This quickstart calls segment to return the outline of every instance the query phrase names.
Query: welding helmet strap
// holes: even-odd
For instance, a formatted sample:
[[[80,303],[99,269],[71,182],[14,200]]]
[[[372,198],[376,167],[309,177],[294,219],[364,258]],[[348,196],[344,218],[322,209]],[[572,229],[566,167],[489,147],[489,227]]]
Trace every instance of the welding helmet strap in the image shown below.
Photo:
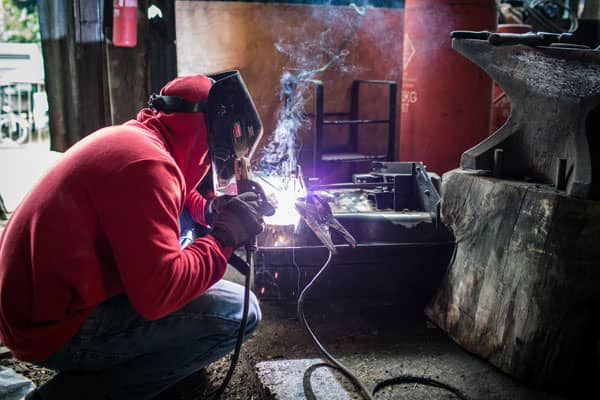
[[[162,111],[167,113],[176,112],[192,113],[201,112],[206,112],[207,108],[207,101],[201,101],[196,103],[188,101],[178,96],[162,96],[155,93],[150,96],[148,103],[149,107],[157,111]]]

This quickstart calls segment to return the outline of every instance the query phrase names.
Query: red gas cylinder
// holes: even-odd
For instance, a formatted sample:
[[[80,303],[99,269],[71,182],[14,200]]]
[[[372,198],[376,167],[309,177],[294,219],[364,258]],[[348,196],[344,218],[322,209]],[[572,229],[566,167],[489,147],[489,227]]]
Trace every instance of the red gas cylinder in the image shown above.
[[[134,47],[137,42],[137,16],[138,0],[114,0],[113,5],[113,43],[115,46],[126,47]]]
[[[462,153],[485,138],[489,133],[492,81],[485,72],[451,48],[450,32],[454,30],[495,31],[497,23],[496,0],[406,0],[405,12],[404,59],[404,69],[402,91],[402,109],[399,158],[405,161],[423,161],[431,172],[443,173],[458,167]]]
[[[500,86],[495,81],[493,84],[492,105],[490,127],[490,133],[493,133],[503,125],[509,117],[511,108],[510,101]],[[515,33],[520,34],[529,32],[533,29],[531,25],[521,24],[499,24],[497,30],[500,33]]]

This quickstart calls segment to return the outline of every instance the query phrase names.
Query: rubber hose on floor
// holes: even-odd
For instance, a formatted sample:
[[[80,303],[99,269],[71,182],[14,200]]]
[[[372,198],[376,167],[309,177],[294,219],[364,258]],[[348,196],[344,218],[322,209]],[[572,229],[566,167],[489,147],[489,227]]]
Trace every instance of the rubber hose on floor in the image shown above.
[[[402,375],[378,382],[371,391],[346,367],[329,353],[320,342],[308,324],[304,313],[303,306],[305,297],[314,284],[329,266],[332,260],[333,255],[330,250],[328,257],[325,263],[308,284],[303,289],[298,299],[297,310],[297,316],[311,340],[320,352],[331,364],[324,363],[318,364],[312,367],[329,367],[337,370],[345,376],[360,392],[364,399],[369,400],[375,400],[374,395],[383,388],[400,384],[413,383],[440,388],[449,391],[462,400],[470,400],[459,390],[449,385],[427,377],[406,375]],[[310,381],[308,378],[308,383],[311,393],[313,393]],[[308,399],[309,394],[305,393]],[[313,394],[311,398],[315,398]]]

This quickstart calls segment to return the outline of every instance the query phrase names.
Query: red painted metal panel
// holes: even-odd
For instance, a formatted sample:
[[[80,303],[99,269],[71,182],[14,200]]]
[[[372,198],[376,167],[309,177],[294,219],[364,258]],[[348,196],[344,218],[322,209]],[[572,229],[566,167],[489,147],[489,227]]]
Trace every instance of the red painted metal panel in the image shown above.
[[[492,81],[487,74],[451,48],[450,32],[456,30],[495,31],[497,23],[496,0],[407,0],[405,11],[404,66],[402,97],[402,111],[399,158],[404,161],[423,161],[430,171],[441,173],[457,167],[462,153],[488,136],[490,125],[490,116]]]

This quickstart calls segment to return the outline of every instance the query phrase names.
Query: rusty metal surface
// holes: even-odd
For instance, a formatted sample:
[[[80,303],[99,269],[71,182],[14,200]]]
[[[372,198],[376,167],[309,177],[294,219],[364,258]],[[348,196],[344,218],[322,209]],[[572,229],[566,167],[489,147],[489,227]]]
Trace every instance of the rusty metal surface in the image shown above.
[[[600,125],[600,51],[570,47],[546,46],[531,46],[519,43],[512,38],[510,44],[495,45],[482,39],[462,38],[453,38],[453,48],[485,70],[506,92],[512,105],[512,111],[507,123],[492,135],[474,147],[464,152],[461,159],[461,168],[494,171],[494,154],[497,149],[503,149],[501,171],[496,167],[496,173],[504,177],[560,186],[564,182],[555,182],[557,178],[565,179],[566,194],[581,198],[598,198],[598,184],[593,184],[593,176],[597,168],[598,143],[594,136]],[[557,171],[561,159],[566,160],[565,177],[557,177]]]

